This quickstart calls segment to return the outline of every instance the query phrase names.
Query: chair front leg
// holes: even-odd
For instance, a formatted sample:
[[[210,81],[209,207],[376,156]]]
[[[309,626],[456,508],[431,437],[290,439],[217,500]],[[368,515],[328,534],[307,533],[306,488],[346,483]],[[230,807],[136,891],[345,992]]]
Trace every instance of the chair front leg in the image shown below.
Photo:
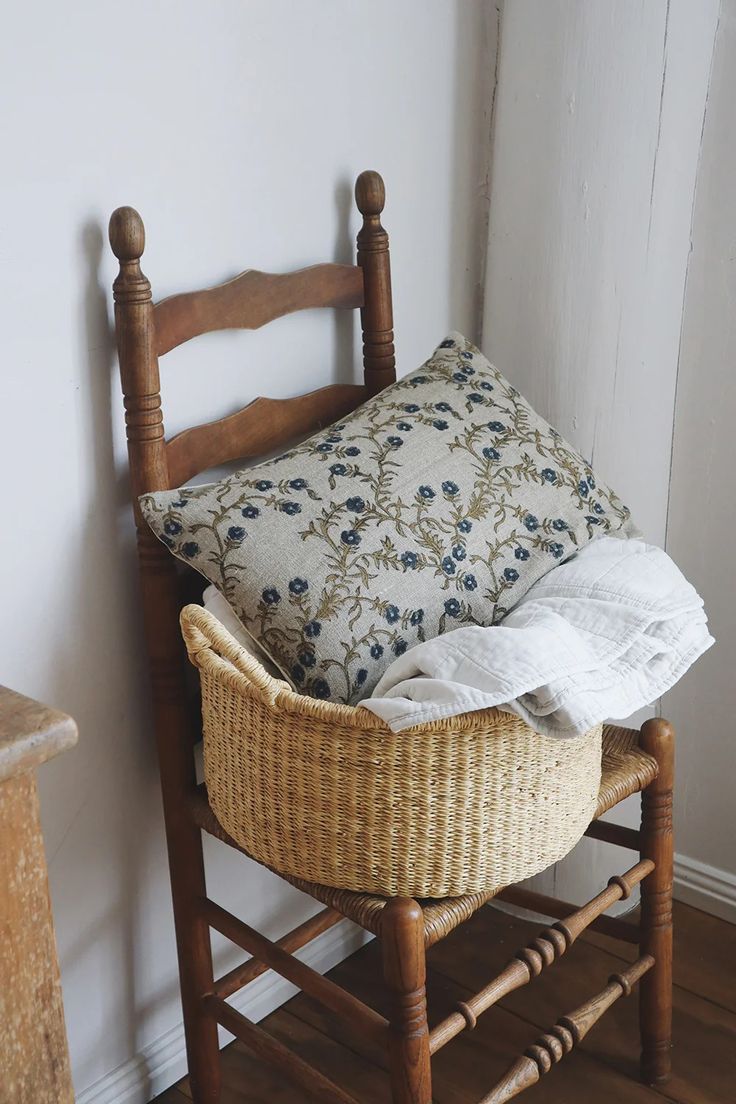
[[[384,975],[390,998],[389,1061],[393,1104],[431,1104],[431,1073],[425,985],[426,977],[426,955],[424,941],[424,921],[421,907],[412,898],[394,898],[384,907],[380,933],[382,946]]]
[[[640,747],[658,761],[659,775],[642,794],[641,857],[651,859],[655,864],[655,869],[641,884],[641,927],[640,944],[641,954],[651,954],[656,964],[642,979],[640,987],[641,1077],[649,1085],[661,1085],[669,1079],[671,1069],[672,989],[672,893],[673,871],[672,798],[674,772],[674,732],[668,721],[654,719],[645,723],[641,731]]]

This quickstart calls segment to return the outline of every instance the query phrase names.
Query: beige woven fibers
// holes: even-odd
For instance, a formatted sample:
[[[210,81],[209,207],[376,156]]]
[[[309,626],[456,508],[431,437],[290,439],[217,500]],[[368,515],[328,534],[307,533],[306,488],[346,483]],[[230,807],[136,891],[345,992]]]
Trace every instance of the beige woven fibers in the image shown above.
[[[205,774],[210,804],[221,825],[252,857],[283,873],[334,887],[394,896],[438,897],[481,892],[511,884],[537,873],[569,852],[595,814],[601,776],[601,725],[577,739],[559,740],[537,734],[519,718],[491,708],[394,734],[369,711],[298,695],[287,684],[268,675],[257,661],[246,653],[211,614],[191,604],[182,611],[181,624],[190,659],[201,673]]]

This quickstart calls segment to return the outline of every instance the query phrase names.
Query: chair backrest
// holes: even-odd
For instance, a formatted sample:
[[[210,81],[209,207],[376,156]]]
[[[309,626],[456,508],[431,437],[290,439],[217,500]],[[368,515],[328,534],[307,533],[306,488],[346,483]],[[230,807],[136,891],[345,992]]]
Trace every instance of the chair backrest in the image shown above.
[[[232,460],[258,457],[341,417],[395,379],[391,288],[388,236],[379,219],[386,199],[381,175],[367,170],[358,177],[354,194],[364,222],[357,238],[357,265],[323,264],[279,276],[252,270],[216,287],[173,296],[153,305],[150,283],[139,268],[146,238],[141,216],[131,207],[119,207],[111,217],[109,231],[111,247],[121,266],[113,286],[116,330],[124,402],[134,504],[141,493],[179,486],[200,472]],[[315,307],[360,308],[363,338],[364,385],[332,385],[286,401],[260,397],[230,416],[187,429],[170,440],[165,440],[158,359],[198,334],[232,328],[255,329],[283,315]]]

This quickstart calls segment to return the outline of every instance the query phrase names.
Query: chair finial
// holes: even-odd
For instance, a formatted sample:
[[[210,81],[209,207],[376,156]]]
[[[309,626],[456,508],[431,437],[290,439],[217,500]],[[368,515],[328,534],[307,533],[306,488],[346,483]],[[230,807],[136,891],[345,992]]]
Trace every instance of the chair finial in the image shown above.
[[[109,241],[115,256],[122,262],[132,262],[140,259],[145,247],[145,231],[143,222],[139,214],[134,208],[127,206],[116,208],[111,217],[109,224]]]
[[[385,202],[385,191],[383,179],[376,170],[365,170],[358,176],[355,187],[355,196],[358,209],[363,216],[379,216],[383,210]]]

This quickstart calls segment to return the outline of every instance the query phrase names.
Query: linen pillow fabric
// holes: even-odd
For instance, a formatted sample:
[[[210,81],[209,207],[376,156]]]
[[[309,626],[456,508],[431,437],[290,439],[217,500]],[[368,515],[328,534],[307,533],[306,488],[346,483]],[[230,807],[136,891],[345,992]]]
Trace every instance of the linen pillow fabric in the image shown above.
[[[548,425],[471,343],[453,332],[420,370],[399,380],[344,419],[281,456],[206,485],[143,495],[140,506],[151,528],[176,556],[195,567],[222,592],[247,628],[298,690],[312,696],[352,704],[368,696],[390,662],[411,646],[465,624],[496,624],[539,578],[598,534],[627,528],[630,514],[609,487],[599,482],[587,462]]]

